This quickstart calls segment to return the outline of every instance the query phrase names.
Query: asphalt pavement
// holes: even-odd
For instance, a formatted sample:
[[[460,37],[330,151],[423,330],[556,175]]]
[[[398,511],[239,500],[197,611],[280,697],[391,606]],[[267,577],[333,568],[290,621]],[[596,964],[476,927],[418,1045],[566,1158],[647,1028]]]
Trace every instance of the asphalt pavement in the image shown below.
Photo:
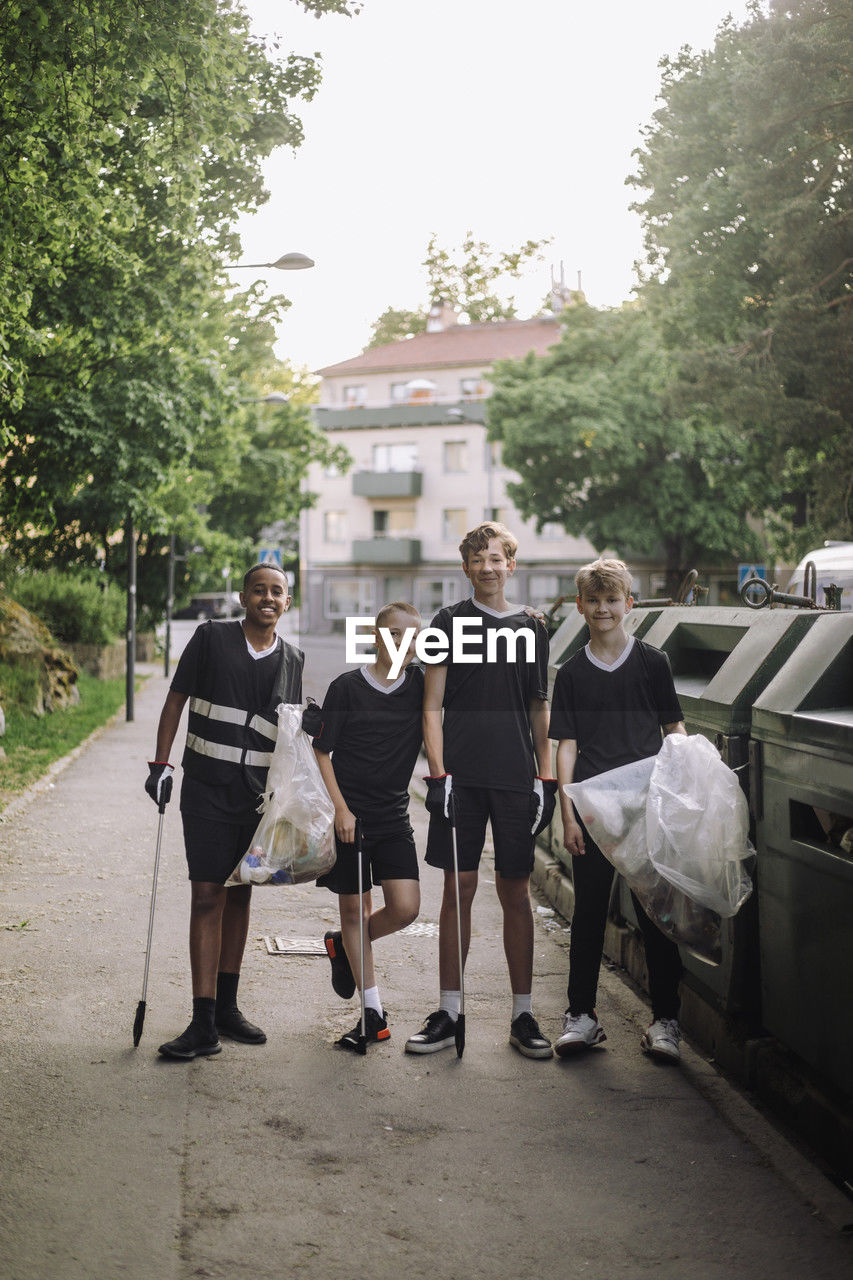
[[[772,1158],[707,1064],[687,1047],[683,1069],[654,1063],[638,1047],[646,1011],[614,971],[604,972],[598,1009],[608,1042],[573,1062],[525,1060],[508,1045],[510,1003],[491,856],[484,858],[466,981],[467,1039],[462,1060],[451,1050],[423,1058],[403,1054],[405,1039],[437,1004],[436,929],[441,877],[423,867],[423,908],[416,927],[376,945],[377,970],[393,1038],[360,1058],[333,1047],[335,1038],[355,1023],[359,1005],[333,995],[325,954],[269,954],[267,938],[304,950],[337,921],[335,899],[315,885],[256,889],[240,1004],[269,1034],[263,1048],[227,1043],[218,1057],[180,1064],[159,1059],[156,1045],[184,1029],[191,1006],[186,941],[189,896],[176,803],[167,809],[143,1038],[134,1050],[132,1030],[142,979],[158,815],[142,788],[167,681],[149,667],[132,724],[119,718],[0,818],[0,1116],[0,1270],[5,1280],[186,1280],[203,1275],[238,1280],[343,1280],[357,1274],[392,1280],[619,1276],[703,1280],[834,1280],[853,1271],[853,1239],[839,1232],[844,1203],[804,1191],[791,1174],[784,1142]],[[536,913],[534,1010],[551,1038],[561,1032],[568,954],[568,926],[540,901]],[[306,689],[317,697],[342,664],[339,638],[308,644]],[[425,819],[417,798],[412,811],[418,848],[424,850]]]

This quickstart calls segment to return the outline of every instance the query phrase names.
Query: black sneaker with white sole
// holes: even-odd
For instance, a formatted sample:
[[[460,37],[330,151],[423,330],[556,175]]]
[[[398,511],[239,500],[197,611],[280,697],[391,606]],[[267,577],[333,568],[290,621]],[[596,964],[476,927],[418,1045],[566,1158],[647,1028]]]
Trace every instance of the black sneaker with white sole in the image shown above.
[[[456,1022],[446,1010],[440,1009],[428,1015],[420,1032],[414,1034],[405,1042],[405,1053],[426,1054],[455,1046],[456,1030]]]
[[[543,1036],[535,1019],[530,1012],[522,1012],[511,1023],[509,1042],[514,1047],[522,1054],[527,1057],[539,1059],[551,1058],[552,1054],[552,1046],[550,1041]]]
[[[381,1015],[371,1007],[366,1007],[365,1012],[365,1044],[381,1042],[390,1038],[386,1011]],[[340,1047],[357,1051],[361,1035],[361,1017],[353,1029],[338,1039],[335,1043]]]

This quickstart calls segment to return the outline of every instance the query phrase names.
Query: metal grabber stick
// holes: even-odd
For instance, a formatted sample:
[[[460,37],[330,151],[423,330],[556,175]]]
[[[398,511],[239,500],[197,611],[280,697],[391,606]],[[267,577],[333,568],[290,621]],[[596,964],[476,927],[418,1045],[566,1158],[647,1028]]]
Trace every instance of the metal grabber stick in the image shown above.
[[[366,1056],[366,1021],[364,979],[364,957],[365,953],[364,942],[363,887],[362,835],[360,820],[357,819],[355,829],[355,845],[358,868],[359,924],[360,983],[359,981],[361,1011],[360,1030],[357,1046],[357,1051],[361,1056]]]
[[[147,988],[158,876],[165,809],[171,795],[172,779],[170,775],[162,780],[158,794],[158,808],[159,816],[148,929],[142,991],[142,995],[137,1007],[133,1028],[133,1046],[137,1048],[141,1038],[145,1016]]]
[[[460,1008],[455,1027],[455,1045],[458,1059],[463,1056],[465,1044],[465,1003],[461,911],[458,855],[456,817],[456,797],[451,789],[448,799],[448,816],[451,826],[457,924],[457,935],[460,1001]]]

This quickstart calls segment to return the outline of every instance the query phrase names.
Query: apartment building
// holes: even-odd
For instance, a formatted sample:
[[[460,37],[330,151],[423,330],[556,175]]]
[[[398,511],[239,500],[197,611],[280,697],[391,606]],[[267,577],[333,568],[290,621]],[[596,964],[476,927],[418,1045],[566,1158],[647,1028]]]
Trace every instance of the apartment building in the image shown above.
[[[320,401],[315,411],[317,424],[349,452],[354,465],[343,475],[313,465],[306,487],[319,495],[315,508],[303,513],[300,532],[302,629],[316,634],[340,629],[346,616],[371,614],[389,599],[412,600],[426,618],[442,606],[470,594],[460,567],[458,545],[466,530],[484,519],[501,520],[519,537],[519,568],[508,594],[515,600],[544,607],[572,589],[575,569],[596,554],[588,540],[568,536],[560,525],[547,525],[538,533],[533,522],[523,520],[507,495],[507,483],[518,477],[501,463],[500,446],[487,440],[484,419],[490,369],[496,360],[544,353],[560,336],[556,315],[478,325],[458,324],[453,313],[437,305],[430,315],[427,332],[376,348],[318,371],[322,379]]]

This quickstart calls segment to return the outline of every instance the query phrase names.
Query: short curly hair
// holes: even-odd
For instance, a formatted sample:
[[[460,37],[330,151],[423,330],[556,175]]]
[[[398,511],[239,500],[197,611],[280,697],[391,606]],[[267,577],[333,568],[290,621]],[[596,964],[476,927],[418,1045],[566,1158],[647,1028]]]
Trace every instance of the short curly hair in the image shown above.
[[[463,563],[467,565],[468,558],[473,553],[485,550],[491,540],[495,538],[500,539],[504,552],[508,560],[515,559],[518,549],[518,541],[506,526],[501,523],[493,521],[482,522],[468,531],[459,546],[459,550]]]

